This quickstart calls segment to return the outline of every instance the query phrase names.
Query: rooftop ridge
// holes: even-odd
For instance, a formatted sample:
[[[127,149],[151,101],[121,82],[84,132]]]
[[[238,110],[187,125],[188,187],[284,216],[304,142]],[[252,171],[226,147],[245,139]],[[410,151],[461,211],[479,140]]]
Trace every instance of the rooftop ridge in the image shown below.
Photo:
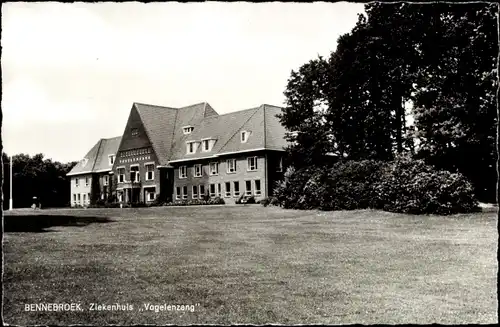
[[[158,105],[144,103],[138,102],[133,102],[133,105],[137,105],[135,104],[141,105],[154,107],[168,109],[172,109],[176,110],[180,108],[178,108],[170,107]]]
[[[172,141],[170,145],[170,154],[167,160],[168,162],[171,158],[174,150],[175,142],[175,133],[178,123],[178,119],[179,111],[178,109],[175,113],[175,117],[173,126],[174,126],[173,130],[172,131]]]
[[[250,115],[241,126],[239,126],[233,134],[227,139],[225,143],[221,146],[219,151],[223,149],[229,142],[238,132],[240,128],[246,124],[249,120],[253,118],[262,106],[259,107],[255,108],[252,108],[256,111]]]
[[[238,110],[226,113],[213,116],[206,117],[206,119],[214,117],[220,117],[225,115],[229,115],[231,114],[243,112],[253,110],[257,110],[261,108],[262,106],[262,105],[257,107],[251,108]]]
[[[114,136],[116,137],[104,138],[102,139],[108,141],[110,140],[113,140],[121,138],[123,136]]]
[[[101,138],[98,143],[98,147],[96,153],[93,164],[92,165],[91,172],[94,172],[95,168],[95,166],[99,157],[99,153],[103,142],[104,142],[105,139]]]
[[[183,109],[196,106],[203,104],[205,105],[205,108],[207,103],[208,102],[201,102],[193,104],[185,106],[183,106],[176,109]]]

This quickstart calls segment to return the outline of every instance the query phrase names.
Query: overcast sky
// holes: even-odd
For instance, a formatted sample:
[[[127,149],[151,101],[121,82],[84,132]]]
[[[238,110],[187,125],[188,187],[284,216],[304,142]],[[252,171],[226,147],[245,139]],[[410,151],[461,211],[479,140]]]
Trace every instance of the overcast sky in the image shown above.
[[[267,104],[283,105],[283,92],[290,72],[318,55],[328,56],[336,47],[337,38],[352,29],[357,20],[357,14],[363,12],[363,4],[345,3],[228,3],[207,2],[187,4],[175,3],[14,3],[2,4],[2,60],[3,96],[2,103],[3,119],[2,140],[6,153],[44,153],[47,157],[64,162],[81,159],[99,139],[122,135],[133,101],[175,107],[207,101],[219,114]]]

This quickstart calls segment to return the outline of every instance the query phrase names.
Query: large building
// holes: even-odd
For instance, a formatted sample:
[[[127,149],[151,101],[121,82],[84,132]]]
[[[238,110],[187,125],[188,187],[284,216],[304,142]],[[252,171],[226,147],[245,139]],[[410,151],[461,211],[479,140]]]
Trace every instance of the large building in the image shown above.
[[[71,206],[85,206],[91,203],[92,198],[105,200],[111,195],[112,185],[112,180],[109,173],[112,171],[121,137],[115,137],[108,139],[100,139],[85,156],[73,168],[67,175],[71,177]]]
[[[109,151],[98,155],[99,162],[116,153],[116,159],[108,164],[112,194],[116,192],[116,199],[122,203],[151,202],[158,198],[163,201],[198,199],[205,195],[211,197],[222,197],[226,203],[233,203],[243,195],[254,195],[257,201],[270,195],[275,181],[282,176],[282,155],[286,145],[285,130],[276,116],[282,109],[278,107],[267,105],[220,115],[207,103],[202,103],[180,108],[174,108],[134,103],[131,109],[126,127],[120,140],[116,149],[109,147]],[[68,175],[84,177],[80,168]],[[102,189],[103,183],[94,189]],[[105,174],[97,180],[103,181]]]

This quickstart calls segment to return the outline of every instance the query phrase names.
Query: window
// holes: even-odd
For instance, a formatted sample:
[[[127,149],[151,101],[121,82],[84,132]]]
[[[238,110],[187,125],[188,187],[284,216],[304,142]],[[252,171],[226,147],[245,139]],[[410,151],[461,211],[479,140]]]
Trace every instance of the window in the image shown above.
[[[222,188],[220,183],[218,183],[217,186],[217,196],[220,197],[222,196]]]
[[[115,160],[115,155],[108,155],[109,165],[113,165]]]
[[[80,162],[82,167],[85,167],[87,164],[89,160],[87,158],[83,158]]]
[[[231,183],[229,182],[225,182],[225,197],[230,197],[231,195]]]
[[[238,197],[240,194],[239,187],[239,183],[240,182],[236,181],[232,183],[234,183],[234,192],[233,190],[234,194],[233,192],[234,197]]]
[[[201,200],[202,198],[205,194],[205,189],[204,185],[200,185],[199,188],[199,196]]]
[[[77,199],[76,194],[73,194],[73,201],[75,205],[77,201]]]
[[[202,177],[202,165],[200,164],[195,164],[194,167],[194,176],[197,177]]]
[[[248,131],[242,131],[241,134],[241,143],[246,143],[248,139],[249,133]]]
[[[186,166],[180,166],[179,169],[179,178],[186,178],[187,176],[187,170]]]
[[[86,194],[83,194],[83,200],[82,204],[85,204],[86,202]]]
[[[276,171],[278,172],[282,172],[283,170],[283,159],[281,156],[279,159],[278,165]]]
[[[193,184],[192,189],[192,197],[193,199],[197,199],[198,197],[198,186],[194,186]]]
[[[183,134],[190,134],[194,129],[194,127],[190,126],[184,126],[183,129]]]
[[[181,198],[181,189],[180,187],[176,187],[176,200],[180,200]]]
[[[257,170],[257,157],[248,157],[247,160],[247,170],[249,171],[253,171]]]
[[[79,187],[79,178],[76,178],[75,181],[75,186],[78,187]]]
[[[196,152],[196,142],[192,141],[188,142],[187,143],[187,154],[191,154]]]
[[[214,184],[210,184],[209,188],[210,196],[211,197],[215,197],[216,193],[216,185]]]
[[[227,173],[232,173],[236,172],[236,159],[231,159],[227,160]]]
[[[89,184],[89,178],[87,177],[85,177],[85,186],[87,187]]]
[[[125,181],[125,168],[119,168],[117,169],[118,177],[118,183],[124,183]]]
[[[79,194],[77,194],[78,198],[78,203],[80,203],[81,199],[81,195]]]
[[[210,147],[209,140],[203,140],[203,151],[209,151]]]
[[[216,162],[211,162],[210,165],[210,175],[218,175],[218,163]]]
[[[130,181],[133,182],[137,183],[140,182],[140,177],[139,166],[131,166],[130,169]]]
[[[88,193],[87,196],[87,203],[90,204],[90,193]]]
[[[133,137],[137,137],[139,135],[139,131],[138,128],[132,128],[131,130],[131,134]]]
[[[251,182],[252,181],[249,180],[245,181],[245,195],[249,196],[252,195],[252,189]]]
[[[261,194],[261,185],[260,180],[255,180],[254,182],[255,188],[254,193],[256,196],[260,196]]]
[[[106,186],[109,184],[109,177],[108,175],[104,175],[103,178],[103,185]]]
[[[146,169],[146,174],[145,179],[148,180],[154,180],[154,164],[147,164],[145,165]]]
[[[156,195],[155,191],[147,191],[147,201],[150,202],[155,200],[156,196]]]
[[[183,199],[187,199],[188,197],[188,188],[187,186],[183,186],[182,191],[182,197]]]

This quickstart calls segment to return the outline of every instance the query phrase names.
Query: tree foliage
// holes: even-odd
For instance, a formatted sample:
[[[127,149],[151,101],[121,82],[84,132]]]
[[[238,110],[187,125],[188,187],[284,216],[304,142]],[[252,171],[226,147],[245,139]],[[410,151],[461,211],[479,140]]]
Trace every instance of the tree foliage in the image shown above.
[[[348,33],[339,37],[336,51],[332,52],[328,61],[321,58],[307,63],[291,75],[285,93],[287,101],[281,119],[287,129],[309,135],[295,138],[296,143],[290,153],[298,153],[300,166],[322,164],[321,154],[332,151],[343,158],[359,160],[366,159],[393,160],[397,154],[410,153],[441,169],[460,172],[472,181],[480,200],[495,201],[495,180],[496,86],[496,63],[498,51],[497,5],[484,3],[456,4],[437,3],[429,4],[387,3],[370,3],[365,6],[366,15],[360,15],[356,26]],[[313,110],[315,102],[323,104],[321,114]],[[306,153],[315,154],[308,159],[303,158]]]
[[[44,154],[38,154],[31,156],[25,154],[13,155],[13,164],[12,171],[14,208],[30,207],[33,202],[34,195],[41,200],[43,207],[60,207],[69,205],[70,197],[70,180],[66,175],[77,162],[63,163],[49,159],[44,159]],[[10,158],[4,153],[2,153],[3,169],[4,174],[3,193],[3,206],[4,210],[8,208],[10,193]]]

